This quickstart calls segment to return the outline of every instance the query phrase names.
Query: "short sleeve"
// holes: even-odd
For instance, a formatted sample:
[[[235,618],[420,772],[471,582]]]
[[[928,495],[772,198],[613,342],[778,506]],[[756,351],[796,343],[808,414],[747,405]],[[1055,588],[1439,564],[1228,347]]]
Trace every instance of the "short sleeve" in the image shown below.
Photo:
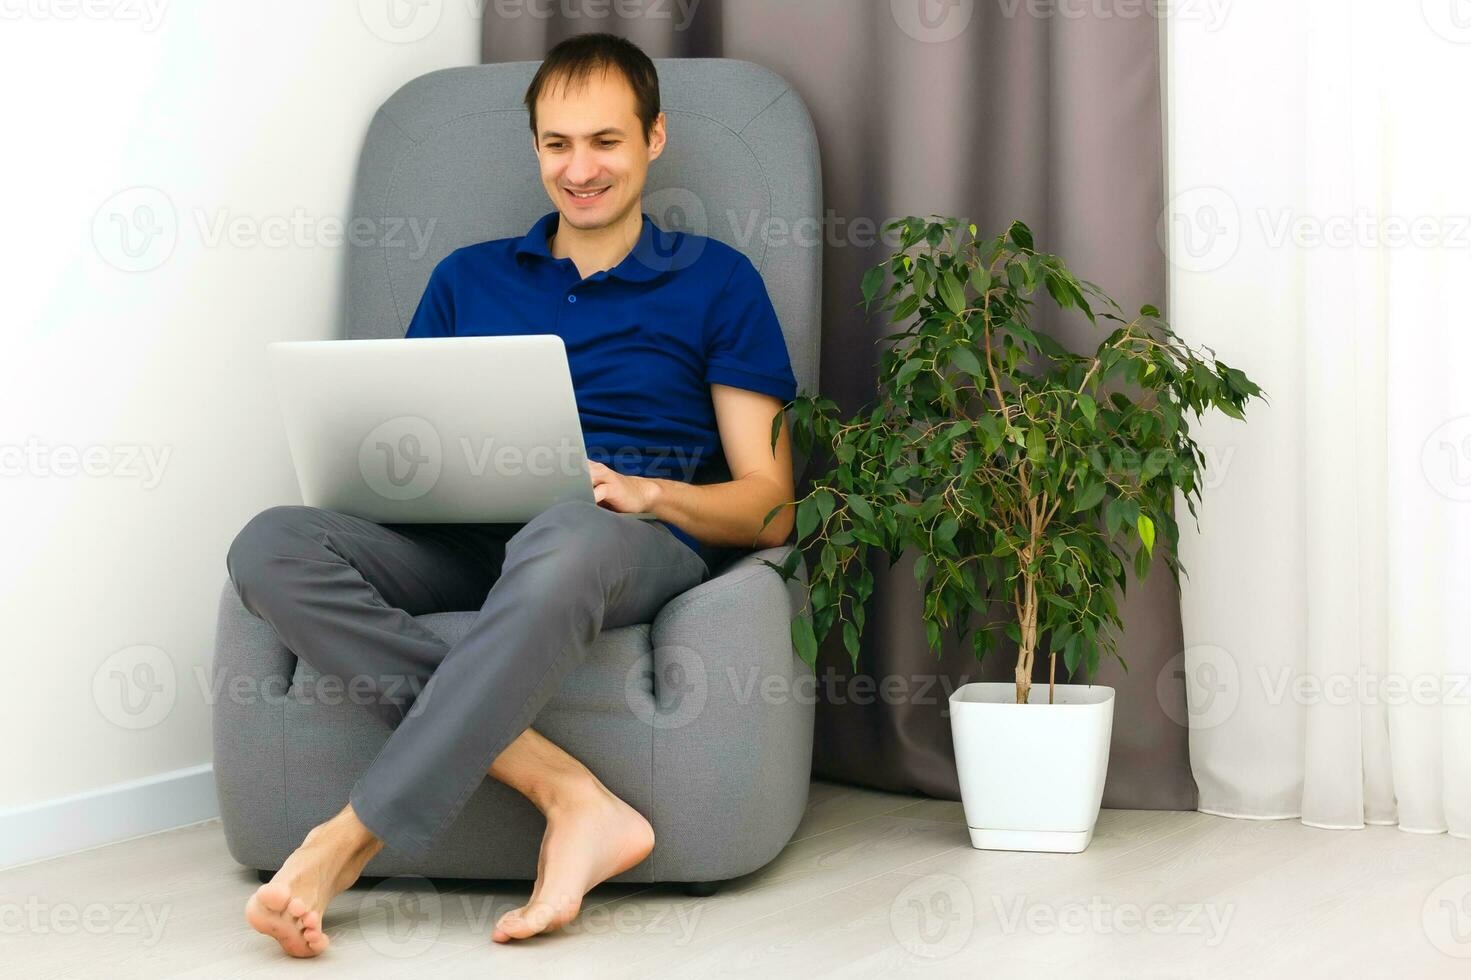
[[[738,253],[734,268],[712,305],[705,332],[706,382],[733,386],[774,396],[785,402],[796,396],[796,384],[787,349],[777,316],[759,272],[745,255]]]
[[[405,338],[441,337],[454,335],[454,308],[452,287],[454,254],[452,253],[436,265],[405,334]]]

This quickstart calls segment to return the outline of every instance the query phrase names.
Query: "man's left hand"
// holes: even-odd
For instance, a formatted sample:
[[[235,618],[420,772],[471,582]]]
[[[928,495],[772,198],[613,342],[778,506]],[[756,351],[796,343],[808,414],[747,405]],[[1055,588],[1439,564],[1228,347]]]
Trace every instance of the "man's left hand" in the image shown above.
[[[593,485],[594,497],[598,505],[621,513],[651,512],[657,493],[657,486],[653,480],[643,477],[620,474],[601,462],[588,460]]]

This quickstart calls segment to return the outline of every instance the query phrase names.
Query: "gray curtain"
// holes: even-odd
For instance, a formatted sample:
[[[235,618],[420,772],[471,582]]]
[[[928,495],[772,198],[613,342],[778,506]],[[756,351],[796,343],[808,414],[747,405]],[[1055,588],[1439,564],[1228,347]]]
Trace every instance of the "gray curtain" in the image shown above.
[[[1000,233],[1014,217],[1030,224],[1043,250],[1060,253],[1083,276],[1104,286],[1127,308],[1165,300],[1165,262],[1155,234],[1164,199],[1158,20],[1136,4],[1060,5],[1008,0],[569,0],[557,3],[485,4],[483,61],[539,60],[551,45],[572,34],[603,29],[632,39],[653,57],[730,57],[760,63],[789,80],[814,116],[822,150],[827,219],[821,392],[852,413],[873,396],[877,340],[890,331],[857,309],[862,272],[887,255],[872,230],[892,217],[933,212],[967,217],[986,233]],[[820,653],[815,774],[885,789],[959,798],[944,698],[960,682],[1010,679],[1006,650],[980,664],[950,636],[938,661],[928,651],[920,618],[921,600],[907,556],[891,569],[878,556],[875,590],[856,677],[836,630]],[[1121,607],[1127,630],[1119,646],[1130,670],[1106,663],[1097,680],[1118,690],[1105,807],[1194,809],[1197,800],[1187,752],[1183,680],[1169,664],[1182,648],[1178,592],[1161,561],[1145,583],[1131,582]],[[1058,327],[1080,350],[1097,342],[1085,323]]]

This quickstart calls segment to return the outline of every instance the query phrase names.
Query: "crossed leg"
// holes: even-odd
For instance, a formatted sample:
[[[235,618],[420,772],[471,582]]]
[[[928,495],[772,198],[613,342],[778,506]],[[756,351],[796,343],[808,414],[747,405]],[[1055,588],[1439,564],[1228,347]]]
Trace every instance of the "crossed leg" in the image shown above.
[[[492,937],[499,943],[555,929],[573,920],[588,889],[644,860],[655,843],[648,820],[610,791],[577,759],[516,719],[533,716],[603,626],[646,621],[667,598],[698,583],[707,573],[703,562],[662,528],[625,524],[625,518],[589,505],[555,507],[511,537],[508,549],[482,538],[448,548],[445,539],[431,536],[428,545],[398,531],[311,508],[283,508],[231,547],[230,570],[247,606],[274,625],[285,643],[325,672],[371,676],[372,667],[416,675],[428,707],[415,719],[403,703],[386,702],[381,709],[401,721],[360,786],[381,769],[369,787],[367,812],[349,804],[309,833],[276,874],[247,901],[246,920],[293,956],[315,956],[330,945],[322,920],[331,899],[355,882],[386,841],[367,824],[399,834],[398,845],[411,853],[452,819],[473,786],[433,781],[433,762],[450,771],[474,759],[477,740],[505,746],[470,774],[492,776],[523,793],[546,817],[536,882],[529,903],[500,917]],[[570,634],[550,633],[562,657],[527,683],[525,662],[495,660],[486,636],[529,638],[551,610],[568,620]],[[492,589],[474,628],[450,651],[411,616],[457,605],[487,582],[500,586],[502,560],[513,586]],[[514,707],[510,734],[485,722],[484,702],[493,694]],[[556,605],[528,599],[562,583],[571,583]],[[322,640],[330,634],[348,638],[351,651]],[[529,606],[542,608],[537,618],[514,613]],[[429,675],[444,686],[422,688]]]

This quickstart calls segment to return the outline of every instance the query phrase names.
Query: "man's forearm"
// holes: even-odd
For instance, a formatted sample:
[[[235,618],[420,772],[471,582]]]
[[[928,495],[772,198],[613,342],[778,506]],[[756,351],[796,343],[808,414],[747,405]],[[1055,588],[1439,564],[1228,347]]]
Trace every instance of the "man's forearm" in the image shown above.
[[[786,542],[793,525],[793,507],[783,508],[763,530],[762,522],[770,509],[790,500],[773,481],[763,476],[749,476],[742,479],[719,483],[696,485],[668,479],[648,478],[656,487],[655,499],[650,509],[658,518],[676,525],[701,541],[713,545],[752,548],[772,547]]]

